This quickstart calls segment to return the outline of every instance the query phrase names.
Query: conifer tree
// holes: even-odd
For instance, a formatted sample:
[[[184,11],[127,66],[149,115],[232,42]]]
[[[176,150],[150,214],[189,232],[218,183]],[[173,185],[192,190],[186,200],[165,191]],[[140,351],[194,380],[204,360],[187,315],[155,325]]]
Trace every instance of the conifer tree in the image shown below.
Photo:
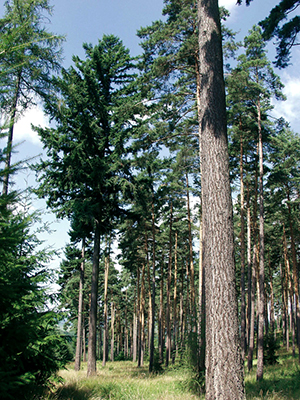
[[[48,100],[46,110],[57,123],[57,128],[37,129],[47,151],[48,159],[35,167],[41,174],[39,178],[41,184],[37,192],[42,197],[46,197],[49,207],[53,208],[59,216],[71,216],[74,209],[81,210],[81,222],[92,227],[94,234],[94,248],[90,311],[88,376],[96,373],[96,333],[97,301],[100,243],[100,235],[110,232],[116,219],[121,215],[119,194],[128,187],[129,163],[125,146],[135,116],[134,97],[135,89],[133,85],[135,77],[133,70],[134,66],[128,51],[117,37],[111,35],[103,37],[95,47],[85,44],[86,61],[74,56],[75,66],[63,72],[63,77],[54,79],[59,94]]]
[[[51,73],[60,67],[62,37],[54,35],[46,30],[44,26],[45,14],[51,14],[52,10],[48,0],[26,0],[22,1],[14,0],[6,0],[5,5],[5,13],[4,18],[0,20],[1,45],[0,52],[1,85],[0,98],[2,111],[7,115],[7,125],[8,137],[6,151],[6,171],[3,181],[3,193],[7,194],[8,189],[9,171],[11,159],[14,125],[19,114],[35,104],[38,98],[42,99],[50,93],[51,85]]]

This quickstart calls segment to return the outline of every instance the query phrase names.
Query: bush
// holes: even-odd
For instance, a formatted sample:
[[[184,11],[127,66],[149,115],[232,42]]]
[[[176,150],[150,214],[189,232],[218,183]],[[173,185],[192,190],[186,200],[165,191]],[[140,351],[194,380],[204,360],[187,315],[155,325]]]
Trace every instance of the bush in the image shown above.
[[[275,338],[274,331],[270,330],[269,330],[267,334],[264,337],[264,361],[265,365],[273,365],[277,363],[278,357],[277,352],[280,347],[279,343],[278,342]]]

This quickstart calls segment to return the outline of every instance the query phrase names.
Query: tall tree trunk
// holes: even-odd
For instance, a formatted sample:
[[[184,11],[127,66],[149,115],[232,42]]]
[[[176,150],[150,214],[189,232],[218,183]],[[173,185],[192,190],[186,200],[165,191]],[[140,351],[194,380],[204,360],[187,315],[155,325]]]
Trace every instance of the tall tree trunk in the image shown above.
[[[290,266],[289,261],[288,254],[285,227],[283,223],[283,236],[284,256],[285,265],[286,277],[286,287],[287,297],[290,301],[290,329],[292,333],[292,347],[293,357],[295,357],[295,325],[294,316],[293,303],[294,293],[291,280]]]
[[[83,324],[83,338],[82,342],[83,352],[83,362],[87,362],[86,351],[86,330],[85,321],[84,323],[85,318],[84,317]]]
[[[204,261],[205,281],[206,323],[206,400],[245,399],[243,368],[239,346],[238,317],[237,301],[235,289],[235,275],[232,204],[229,176],[225,95],[223,72],[222,39],[218,4],[218,0],[198,0],[200,73],[201,81],[200,99],[201,109],[200,114],[201,136],[202,200]]]
[[[145,250],[147,262],[147,272],[148,292],[148,341],[148,353],[150,354],[151,333],[152,329],[151,330],[152,316],[152,306],[151,287],[150,268],[149,254],[148,249],[148,241],[147,228],[145,223]]]
[[[203,236],[202,221],[202,217],[200,220],[200,229],[199,240],[200,244],[199,249],[199,284],[198,317],[198,348],[199,346],[198,353],[198,368],[199,372],[205,370],[205,311],[205,289],[204,280],[203,257]]]
[[[240,144],[240,201],[241,209],[240,213],[241,221],[241,231],[240,235],[241,247],[241,278],[240,282],[241,294],[241,346],[242,358],[244,361],[246,349],[246,310],[245,287],[245,228],[244,223],[245,225],[244,216],[244,179],[243,174],[244,176],[243,167],[243,140],[242,133],[241,131]]]
[[[93,258],[92,274],[91,291],[90,309],[89,318],[89,327],[88,350],[87,376],[91,376],[96,375],[96,337],[97,315],[97,307],[98,287],[99,265],[100,241],[100,227],[99,223],[96,219],[95,222],[94,245]]]
[[[111,349],[111,353],[110,357],[112,362],[114,361],[114,351],[115,333],[115,307],[113,299],[113,297],[112,296],[111,305]]]
[[[191,211],[190,208],[190,201],[189,186],[188,175],[186,172],[186,184],[187,206],[188,227],[188,231],[189,237],[188,235],[189,243],[189,262],[190,280],[191,302],[191,306],[190,310],[192,319],[191,324],[193,333],[194,331],[195,333],[196,325],[196,315],[195,292],[195,282],[194,284],[195,279],[194,277],[195,275],[193,259],[193,255],[192,234]]]
[[[264,301],[265,303],[264,284],[265,279],[264,264],[264,208],[263,185],[263,145],[262,140],[261,117],[261,110],[260,103],[259,100],[257,105],[258,119],[259,147],[259,294],[258,313],[259,317],[258,326],[258,349],[257,372],[256,376],[257,380],[263,380],[263,368],[264,364],[263,359],[263,352],[264,344],[263,346],[265,317],[264,314],[265,308]]]
[[[141,294],[139,318],[140,320],[139,324],[140,330],[139,339],[140,343],[139,346],[139,357],[138,366],[143,366],[144,360],[145,339],[144,315],[145,303],[145,263],[143,263],[142,266],[142,275],[141,290]]]
[[[128,297],[127,293],[127,289],[126,288],[125,301],[125,330],[124,335],[125,333],[124,344],[124,352],[125,358],[126,360],[129,356],[129,346],[128,329],[128,314],[127,301]]]
[[[293,264],[293,283],[295,295],[295,304],[296,322],[297,332],[298,354],[298,361],[300,364],[300,316],[299,293],[299,282],[298,271],[297,258],[295,242],[294,236],[294,232],[292,218],[290,200],[290,194],[288,186],[287,189],[287,201],[289,221],[290,232],[291,242],[292,260]]]
[[[173,305],[173,343],[172,360],[173,365],[175,362],[175,358],[177,357],[178,343],[178,331],[177,310],[177,282],[178,260],[178,233],[176,230],[175,234],[175,238],[174,259],[174,284]]]
[[[165,364],[167,368],[171,359],[171,289],[172,267],[172,234],[173,212],[173,205],[171,200],[170,202],[170,212],[169,235],[169,254],[168,265],[167,288],[167,304],[166,327],[167,334],[166,347],[166,355]]]
[[[103,342],[103,360],[102,365],[105,366],[106,364],[108,352],[108,286],[109,266],[109,257],[105,255],[105,264],[104,285],[104,321]]]
[[[285,304],[285,287],[284,282],[285,278],[284,275],[285,275],[280,262],[280,273],[281,283],[282,305],[281,309],[282,317],[282,327],[283,341],[283,345],[287,344],[286,343],[286,330],[287,312]]]
[[[165,333],[164,326],[164,311],[163,307],[164,293],[164,266],[163,262],[161,262],[160,267],[160,273],[161,277],[160,284],[160,291],[159,312],[158,328],[159,332],[159,362],[161,363],[163,362],[164,342],[164,331]]]
[[[254,244],[253,253],[252,271],[251,286],[251,298],[250,319],[250,330],[249,339],[248,360],[248,369],[249,373],[252,369],[253,367],[253,363],[254,341],[254,337],[255,315],[255,300],[256,282],[257,260],[257,249],[256,244]]]
[[[152,317],[151,326],[150,347],[149,368],[149,373],[153,372],[154,362],[154,343],[155,323],[155,282],[156,276],[155,278],[156,272],[155,266],[156,262],[155,251],[156,246],[155,233],[155,224],[154,203],[154,196],[152,192],[152,237],[153,241],[152,258],[152,294],[151,299]]]
[[[12,150],[13,138],[14,129],[16,118],[17,106],[20,94],[20,89],[22,70],[18,72],[16,83],[16,88],[14,96],[10,115],[9,128],[7,143],[6,152],[6,157],[4,173],[3,179],[3,183],[2,194],[7,196],[8,192],[8,188],[10,171]]]
[[[75,360],[75,365],[74,367],[75,371],[79,371],[80,369],[82,349],[82,345],[83,323],[83,299],[84,277],[85,254],[85,238],[83,238],[82,241],[82,249],[81,254],[82,260],[80,266],[80,272],[79,291],[78,312],[77,335],[76,347]]]
[[[249,184],[247,181],[247,271],[248,277],[247,275],[248,287],[248,294],[247,301],[248,299],[247,310],[247,343],[249,348],[250,336],[250,328],[251,310],[252,306],[255,307],[252,304],[251,294],[252,286],[252,279],[251,256],[251,216],[250,199],[250,195]]]
[[[276,339],[275,322],[275,316],[274,297],[273,278],[273,270],[272,272],[270,257],[269,260],[269,269],[270,283],[269,281],[270,287],[270,327],[271,331],[275,336]]]

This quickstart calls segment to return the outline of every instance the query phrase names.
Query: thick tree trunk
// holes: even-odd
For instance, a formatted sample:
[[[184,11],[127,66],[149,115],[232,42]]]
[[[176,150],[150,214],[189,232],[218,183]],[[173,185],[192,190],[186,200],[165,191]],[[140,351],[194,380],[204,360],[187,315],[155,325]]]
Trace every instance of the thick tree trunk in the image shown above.
[[[264,346],[263,342],[264,338],[265,310],[265,304],[264,283],[265,279],[264,264],[264,208],[263,185],[263,147],[262,140],[261,117],[261,112],[260,103],[259,101],[257,106],[258,118],[259,147],[259,291],[258,314],[259,318],[258,323],[258,349],[257,372],[256,376],[257,380],[263,380],[263,368],[264,364],[263,359],[263,350]]]
[[[223,73],[222,39],[218,4],[218,0],[198,0],[200,73],[201,80],[200,89],[200,99],[201,109],[200,114],[201,136],[202,195],[204,264],[205,282],[206,320],[206,400],[245,399],[243,368],[239,345],[237,298],[235,290],[235,274],[232,203],[229,176],[229,167],[227,137],[225,95]]]
[[[92,276],[91,289],[90,311],[89,316],[89,326],[88,349],[87,377],[88,376],[96,375],[96,337],[97,315],[97,308],[98,286],[99,264],[100,242],[100,228],[99,223],[96,219],[95,224],[94,244],[93,259]]]
[[[199,249],[199,283],[198,316],[198,348],[199,346],[198,353],[198,368],[199,372],[201,371],[205,371],[205,289],[204,280],[203,257],[203,238],[202,219],[200,219],[200,229],[199,240],[200,244]]]
[[[108,352],[108,300],[108,286],[109,266],[109,258],[107,255],[105,258],[105,264],[104,285],[104,320],[103,341],[103,360],[102,365],[105,366],[106,364]]]
[[[82,347],[82,343],[83,337],[82,339],[83,327],[83,298],[84,276],[85,254],[85,238],[83,238],[82,241],[82,248],[81,255],[82,259],[80,267],[80,272],[79,293],[78,312],[77,335],[76,347],[75,360],[75,364],[74,368],[76,372],[80,370],[81,361]]]

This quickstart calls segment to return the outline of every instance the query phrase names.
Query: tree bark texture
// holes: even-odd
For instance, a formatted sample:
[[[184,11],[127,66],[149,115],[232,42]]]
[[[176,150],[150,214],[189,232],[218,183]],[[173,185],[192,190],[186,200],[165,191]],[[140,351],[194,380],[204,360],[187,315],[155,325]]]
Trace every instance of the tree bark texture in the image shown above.
[[[264,336],[265,312],[265,296],[264,283],[265,279],[264,262],[264,207],[263,184],[263,146],[262,139],[261,116],[261,109],[259,100],[257,105],[258,119],[258,126],[259,140],[258,144],[259,152],[259,290],[258,313],[259,318],[258,321],[258,349],[257,372],[256,378],[259,380],[263,379],[263,368],[264,364],[263,360]]]
[[[82,259],[80,267],[80,273],[79,290],[78,311],[77,334],[76,348],[75,359],[75,364],[74,368],[76,372],[80,370],[81,360],[83,333],[83,293],[84,281],[85,249],[85,240],[83,237],[82,242],[82,251],[81,255]]]
[[[95,224],[94,244],[93,259],[92,273],[91,290],[90,309],[89,318],[89,326],[88,349],[87,375],[88,376],[96,375],[96,334],[97,312],[98,283],[99,267],[100,239],[100,228],[99,223],[96,219]]]
[[[222,43],[218,0],[198,0],[199,29],[200,83],[200,101],[201,107],[200,114],[201,136],[202,195],[203,229],[203,256],[205,279],[206,323],[206,400],[245,399],[243,369],[239,344],[237,300],[236,296],[232,205],[230,185],[226,119],[225,94],[223,74]]]

